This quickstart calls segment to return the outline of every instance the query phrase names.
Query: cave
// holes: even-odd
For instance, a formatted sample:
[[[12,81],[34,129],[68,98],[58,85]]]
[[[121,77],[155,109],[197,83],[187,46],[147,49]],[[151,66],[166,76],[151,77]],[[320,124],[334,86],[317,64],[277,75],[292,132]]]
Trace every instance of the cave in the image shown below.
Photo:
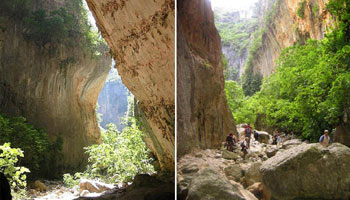
[[[159,174],[171,184],[174,184],[175,156],[175,95],[175,62],[174,58],[175,50],[175,0],[158,0],[147,2],[141,0],[133,1],[118,1],[114,0],[94,1],[87,0],[86,2],[94,17],[99,31],[106,42],[93,43],[90,35],[84,35],[82,31],[66,31],[65,26],[54,20],[61,16],[71,27],[79,27],[86,28],[85,22],[77,23],[68,16],[74,14],[79,20],[85,17],[84,12],[79,7],[81,1],[58,0],[60,1],[26,0],[11,1],[7,0],[0,2],[0,111],[7,116],[23,116],[34,127],[45,130],[51,141],[62,140],[62,155],[55,164],[54,168],[46,168],[45,175],[60,174],[64,172],[73,172],[83,169],[87,162],[87,157],[84,153],[84,147],[101,142],[101,137],[96,118],[95,110],[98,97],[108,75],[113,57],[115,65],[121,77],[121,81],[135,98],[135,113],[142,122],[145,142],[159,163]],[[39,21],[44,23],[35,23]]]

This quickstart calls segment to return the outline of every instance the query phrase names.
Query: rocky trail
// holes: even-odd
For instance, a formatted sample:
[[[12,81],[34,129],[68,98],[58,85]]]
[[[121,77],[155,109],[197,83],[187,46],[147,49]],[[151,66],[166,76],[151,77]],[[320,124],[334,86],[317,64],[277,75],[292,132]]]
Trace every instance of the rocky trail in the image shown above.
[[[271,137],[263,142],[255,141],[252,136],[251,145],[245,160],[243,160],[239,145],[233,152],[227,151],[223,146],[219,149],[196,150],[191,153],[184,156],[178,161],[178,191],[179,199],[195,200],[198,199],[243,199],[252,200],[261,199],[265,200],[274,199],[350,199],[350,171],[348,170],[350,165],[350,148],[339,143],[335,143],[327,147],[324,147],[317,143],[309,144],[298,139],[286,138],[282,144],[276,145],[271,145]],[[238,132],[242,134],[242,128],[237,128]]]
[[[65,187],[63,181],[51,181],[46,180],[42,181],[37,181],[33,184],[35,189],[29,189],[28,194],[28,199],[35,200],[68,200],[77,199],[80,197],[92,197],[97,198],[104,195],[111,193],[119,189],[123,189],[123,187],[117,188],[119,187],[109,184],[102,183],[98,181],[88,180],[81,180],[79,185],[72,188]]]

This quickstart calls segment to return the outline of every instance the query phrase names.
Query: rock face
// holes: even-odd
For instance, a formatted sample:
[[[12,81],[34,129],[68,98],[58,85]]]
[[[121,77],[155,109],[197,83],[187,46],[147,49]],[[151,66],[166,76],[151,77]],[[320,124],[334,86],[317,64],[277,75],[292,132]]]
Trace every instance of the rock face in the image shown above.
[[[350,147],[350,124],[348,123],[344,123],[343,125],[339,125],[336,129],[336,131],[334,135],[333,142],[338,142],[343,144],[349,147]]]
[[[22,20],[15,20],[4,13],[0,13],[1,17],[0,39],[1,43],[0,48],[0,110],[9,115],[20,115],[26,117],[29,122],[37,127],[45,130],[53,141],[60,136],[63,140],[63,158],[59,164],[64,166],[66,170],[83,167],[87,160],[84,154],[83,147],[100,142],[100,132],[96,121],[95,110],[98,95],[108,74],[111,60],[107,54],[108,50],[106,46],[101,56],[94,56],[92,52],[87,50],[81,44],[69,45],[48,43],[44,46],[37,45],[33,40],[25,40],[23,34],[25,30]],[[38,0],[31,4],[31,9],[56,9],[65,3],[65,0],[60,0],[49,2]]]
[[[115,0],[87,0],[88,5],[96,20],[102,35],[110,47],[112,55],[116,62],[116,66],[124,84],[139,102],[139,106],[143,113],[151,131],[152,140],[146,140],[149,148],[153,151],[160,161],[160,165],[163,170],[174,171],[175,117],[175,62],[174,58],[175,52],[175,36],[174,32],[175,28],[175,0],[162,0],[146,1],[142,0],[128,1],[123,0],[119,1]]]
[[[306,0],[303,13],[304,13],[304,18],[302,18],[297,15],[297,11],[301,3],[305,0],[265,0],[260,2],[260,13],[259,13],[261,24],[264,24],[263,21],[264,16],[268,15],[272,9],[275,14],[266,28],[266,31],[262,38],[262,45],[256,54],[252,62],[253,69],[255,73],[260,72],[265,77],[271,74],[276,69],[276,62],[282,50],[287,47],[299,42],[304,43],[308,38],[317,39],[322,39],[326,32],[326,27],[331,24],[330,15],[325,10],[325,5],[329,1],[317,0]],[[277,5],[273,10],[273,4],[276,3]]]
[[[121,117],[125,117],[128,107],[128,91],[126,87],[122,83],[120,77],[112,72],[111,71],[99,95],[98,100],[99,108],[97,112],[102,114],[102,122],[99,124],[106,129],[106,124],[112,123],[116,124],[119,131],[121,131],[126,125],[120,124],[121,120],[120,119]],[[116,71],[116,69],[111,69],[114,70]],[[113,78],[110,76],[114,76]]]
[[[282,152],[279,152],[273,157],[264,162],[260,169],[263,183],[271,190],[272,199],[306,199],[310,198],[315,199],[350,199],[350,173],[349,169],[350,163],[350,148],[338,143],[335,143],[326,148],[323,147],[319,144],[302,144]]]
[[[177,107],[177,122],[178,126],[177,131],[177,152],[180,157],[194,148],[218,148],[229,132],[236,132],[232,115],[227,104],[224,89],[224,81],[222,65],[221,43],[220,38],[214,24],[213,11],[212,13],[210,2],[206,0],[179,0],[178,5],[177,50],[177,84],[177,97],[179,103]]]

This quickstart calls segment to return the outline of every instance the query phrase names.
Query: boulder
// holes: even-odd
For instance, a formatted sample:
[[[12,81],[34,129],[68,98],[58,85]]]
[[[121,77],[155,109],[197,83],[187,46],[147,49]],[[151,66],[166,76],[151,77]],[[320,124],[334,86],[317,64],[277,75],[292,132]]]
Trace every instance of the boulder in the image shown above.
[[[302,141],[299,139],[293,139],[289,140],[283,143],[282,148],[284,149],[288,149],[298,145],[302,144]]]
[[[259,135],[258,141],[261,143],[269,144],[270,139],[271,135],[270,137],[269,133],[262,131],[258,131]]]
[[[237,160],[239,156],[237,153],[233,152],[231,152],[226,150],[222,152],[222,158],[230,160]]]
[[[349,147],[350,147],[350,124],[348,123],[345,124],[337,127],[336,126],[336,130],[334,134],[333,142],[338,142],[343,144]]]
[[[45,184],[38,180],[37,179],[34,183],[34,185],[33,185],[35,190],[42,192],[46,192],[47,190],[47,188]]]
[[[198,165],[195,163],[189,163],[185,165],[181,168],[181,172],[184,173],[194,173],[198,171],[199,169]]]
[[[257,163],[253,163],[248,169],[245,174],[245,180],[248,187],[256,182],[261,182],[262,178],[261,175],[260,170],[259,170],[262,164],[261,162],[255,162]]]
[[[248,191],[255,195],[258,199],[265,200],[270,200],[271,196],[271,194],[265,186],[260,182],[257,182],[247,188]]]
[[[269,146],[268,146],[265,151],[267,157],[270,158],[275,155],[277,154],[275,153],[277,153],[279,149],[275,147]]]
[[[86,190],[90,193],[101,193],[105,191],[110,190],[114,188],[114,186],[112,185],[107,184],[96,181],[84,179],[81,179],[79,186],[80,187],[79,192],[81,195],[84,192],[85,194],[84,190]]]
[[[242,194],[240,194],[238,188],[230,183],[228,179],[224,175],[220,174],[216,168],[209,167],[200,170],[195,178],[192,179],[190,184],[188,190],[187,200],[203,200],[201,199],[210,200],[228,199],[233,200],[243,200],[244,198]]]
[[[339,143],[334,143],[328,147],[324,147],[318,143],[314,144],[306,144],[304,143],[279,153],[264,162],[260,168],[263,184],[267,186],[270,189],[273,199],[289,200],[290,199],[350,199],[350,172],[349,168],[350,164],[350,148]]]
[[[233,180],[237,182],[238,181],[243,177],[243,172],[241,168],[237,165],[234,165],[224,168],[225,175],[228,177],[233,177]]]

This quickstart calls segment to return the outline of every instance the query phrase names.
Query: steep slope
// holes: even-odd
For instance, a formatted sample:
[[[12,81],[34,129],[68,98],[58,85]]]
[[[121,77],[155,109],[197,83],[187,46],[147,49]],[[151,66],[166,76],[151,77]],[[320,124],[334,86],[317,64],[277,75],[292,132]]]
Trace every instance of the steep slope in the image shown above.
[[[224,136],[231,132],[235,132],[234,120],[231,113],[228,108],[224,91],[224,81],[222,63],[221,43],[219,35],[215,27],[213,14],[209,0],[179,0],[178,5],[177,50],[177,62],[178,72],[177,83],[178,91],[177,96],[178,100],[177,113],[178,126],[177,131],[177,150],[179,157],[195,148],[215,148],[224,140]]]
[[[15,8],[13,12],[9,10],[0,12],[1,18],[0,39],[1,43],[0,50],[0,110],[10,115],[20,115],[26,117],[28,121],[39,128],[43,128],[53,140],[61,136],[63,140],[63,158],[60,164],[64,166],[65,170],[82,168],[87,160],[84,154],[83,147],[100,141],[100,134],[96,120],[95,109],[97,98],[107,76],[111,62],[107,46],[99,47],[101,55],[97,55],[84,45],[83,33],[77,31],[75,35],[66,40],[53,40],[53,35],[48,42],[44,42],[43,37],[34,37],[41,33],[27,34],[30,30],[34,30],[33,25],[29,26],[25,19],[32,11],[49,12],[62,6],[66,7],[68,1],[62,0],[48,2],[43,0],[29,2],[25,5],[18,4],[19,1],[11,1],[7,0],[2,2],[1,6],[9,5]],[[75,16],[80,20],[80,10],[76,10]],[[44,22],[45,18],[35,18]],[[53,33],[61,29],[55,27]],[[18,13],[26,16],[19,18]],[[49,32],[42,36],[48,36]],[[19,12],[21,7],[24,11]]]
[[[241,76],[243,72],[244,66],[246,62],[248,54],[248,48],[253,33],[258,27],[257,20],[256,16],[245,18],[244,17],[246,13],[242,11],[229,11],[222,9],[216,8],[214,9],[215,17],[215,25],[220,34],[222,47],[222,52],[225,57],[227,61],[227,66],[224,65],[224,74],[225,80],[234,80],[239,81]]]
[[[322,39],[326,32],[326,27],[332,24],[329,14],[325,10],[325,6],[328,1],[318,0],[261,0],[259,6],[259,12],[261,28],[265,30],[262,36],[262,41],[257,51],[252,55],[253,57],[250,64],[253,69],[253,73],[261,73],[264,77],[269,75],[276,69],[276,61],[283,49],[296,43],[304,43],[308,38],[317,39]]]
[[[175,52],[174,46],[175,40],[175,20],[174,16],[175,12],[175,0],[155,0],[151,1],[137,0],[132,1],[118,0],[87,0],[88,5],[96,20],[100,31],[110,47],[112,55],[116,62],[116,66],[124,84],[140,103],[139,106],[144,113],[146,119],[152,130],[153,139],[152,143],[147,140],[147,144],[158,158],[162,169],[174,171],[175,137],[174,125],[175,123],[175,103],[174,99],[175,81],[175,62],[174,58]]]

